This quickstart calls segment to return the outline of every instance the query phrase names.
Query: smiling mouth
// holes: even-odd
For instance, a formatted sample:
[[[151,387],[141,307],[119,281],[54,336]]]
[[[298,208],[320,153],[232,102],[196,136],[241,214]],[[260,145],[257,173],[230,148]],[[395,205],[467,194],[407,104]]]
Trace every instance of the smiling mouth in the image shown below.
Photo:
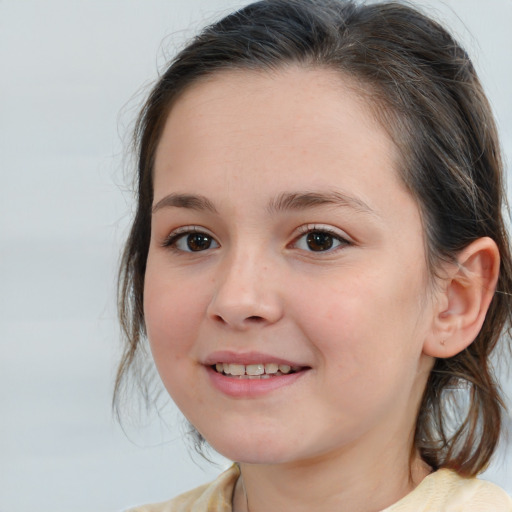
[[[211,366],[212,369],[218,373],[228,377],[240,379],[268,379],[295,373],[307,369],[304,367],[292,366],[283,364],[271,363],[250,364],[246,365],[242,364],[226,363],[217,363]]]

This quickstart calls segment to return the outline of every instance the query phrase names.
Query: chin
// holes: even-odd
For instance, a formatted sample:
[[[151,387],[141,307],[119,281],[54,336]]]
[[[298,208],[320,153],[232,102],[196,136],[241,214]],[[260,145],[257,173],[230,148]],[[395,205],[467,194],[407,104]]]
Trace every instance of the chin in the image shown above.
[[[275,442],[268,442],[268,440],[260,439],[254,436],[250,439],[241,439],[239,436],[235,441],[233,438],[229,439],[225,437],[221,439],[212,439],[206,438],[207,442],[211,445],[213,449],[228,459],[234,461],[241,463],[254,464],[276,464],[288,462],[296,456],[297,451],[296,447],[288,446],[282,446]]]

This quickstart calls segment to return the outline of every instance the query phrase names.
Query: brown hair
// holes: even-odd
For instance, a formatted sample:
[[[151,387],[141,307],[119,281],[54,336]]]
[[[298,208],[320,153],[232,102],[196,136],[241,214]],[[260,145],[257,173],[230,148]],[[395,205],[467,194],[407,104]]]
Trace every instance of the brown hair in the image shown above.
[[[502,258],[497,289],[480,333],[466,350],[449,359],[437,359],[428,381],[418,416],[414,444],[424,460],[433,468],[448,467],[470,477],[485,469],[499,441],[503,404],[489,359],[499,339],[510,327],[511,311],[512,271],[509,243],[503,218],[505,204],[499,143],[492,113],[468,55],[441,26],[412,7],[396,2],[363,5],[341,0],[266,0],[249,5],[203,30],[171,63],[154,87],[139,117],[135,132],[138,154],[138,181],[137,210],[123,256],[119,281],[119,307],[121,324],[127,341],[117,376],[114,397],[115,403],[128,373],[138,368],[137,360],[145,337],[143,306],[143,285],[149,244],[153,195],[152,172],[155,151],[170,109],[179,96],[190,84],[226,69],[275,69],[292,63],[304,66],[334,69],[355,79],[383,126],[388,129],[401,154],[400,174],[420,206],[424,223],[429,265],[433,276],[441,261],[454,261],[458,252],[478,238],[488,236],[496,242]],[[446,396],[454,389],[461,390],[470,400],[465,410],[455,398],[455,407]]]

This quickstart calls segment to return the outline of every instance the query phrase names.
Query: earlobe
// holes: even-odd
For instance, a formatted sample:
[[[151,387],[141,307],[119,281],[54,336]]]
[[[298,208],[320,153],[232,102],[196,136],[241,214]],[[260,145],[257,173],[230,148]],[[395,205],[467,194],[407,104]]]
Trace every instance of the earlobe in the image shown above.
[[[459,253],[456,262],[444,268],[445,275],[442,279],[441,289],[436,299],[438,305],[434,315],[432,330],[424,344],[424,353],[432,357],[445,358],[452,357],[468,347],[477,336],[482,326],[495,290],[499,274],[500,258],[498,248],[493,240],[487,237],[483,237],[474,241]]]

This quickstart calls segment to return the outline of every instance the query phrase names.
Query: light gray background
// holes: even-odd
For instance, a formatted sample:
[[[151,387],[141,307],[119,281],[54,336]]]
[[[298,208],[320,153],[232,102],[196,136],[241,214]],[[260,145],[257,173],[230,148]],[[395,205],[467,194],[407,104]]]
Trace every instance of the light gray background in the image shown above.
[[[228,0],[126,0],[122,1],[0,0],[0,144],[1,166],[0,209],[0,309],[1,328],[0,387],[0,512],[68,512],[113,511],[142,502],[163,500],[215,476],[220,468],[192,460],[181,438],[179,414],[170,408],[166,414],[167,427],[155,420],[138,428],[127,425],[128,439],[110,415],[110,396],[119,346],[114,301],[116,263],[131,211],[131,197],[122,170],[130,164],[122,155],[141,94],[134,94],[146,86],[176,47],[201,26],[241,3]],[[480,71],[500,124],[508,169],[512,159],[512,30],[512,0],[430,0],[417,3],[449,23],[466,45]],[[486,476],[512,492],[512,449],[506,445]],[[505,384],[510,398],[512,387],[509,379]]]

